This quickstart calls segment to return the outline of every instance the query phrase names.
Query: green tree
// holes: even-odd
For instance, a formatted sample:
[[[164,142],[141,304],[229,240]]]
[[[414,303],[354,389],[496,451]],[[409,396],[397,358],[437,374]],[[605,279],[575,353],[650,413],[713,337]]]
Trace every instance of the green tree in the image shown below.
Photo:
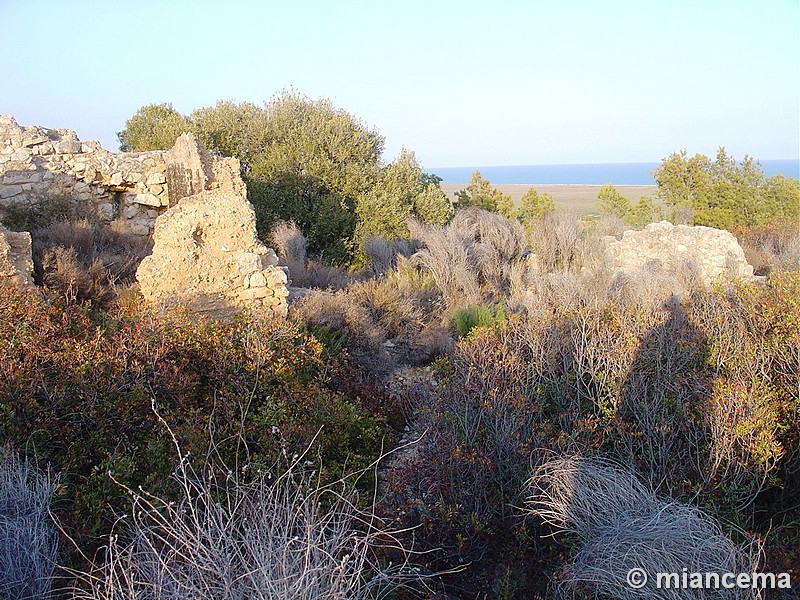
[[[780,176],[766,178],[759,163],[747,155],[740,164],[720,147],[713,162],[702,154],[689,158],[686,152],[674,153],[663,160],[661,165],[654,173],[658,186],[658,196],[673,208],[673,215],[682,210],[691,213],[691,223],[722,228],[728,228],[735,225],[758,225],[774,220],[796,221],[800,216],[800,204],[797,179]]]
[[[477,169],[473,174],[470,182],[466,188],[457,192],[457,208],[463,208],[469,206],[475,206],[482,209],[494,212],[500,212],[506,216],[511,216],[513,212],[513,203],[510,197],[492,186],[490,181],[483,178]]]
[[[516,218],[521,222],[526,225],[530,224],[539,220],[547,214],[555,211],[555,204],[551,196],[546,192],[540,195],[535,188],[531,187],[527,191],[522,197],[520,206],[516,214]]]
[[[329,190],[353,199],[372,188],[379,174],[381,157],[384,147],[384,138],[376,131],[370,129],[355,117],[344,111],[335,108],[328,99],[313,100],[290,92],[284,92],[272,100],[265,108],[267,115],[267,143],[263,150],[260,165],[254,167],[254,175],[269,180],[279,175],[290,174],[313,179]]]
[[[404,149],[395,161],[385,167],[373,188],[361,196],[357,204],[356,211],[359,216],[356,237],[360,244],[369,237],[382,236],[391,239],[407,237],[408,231],[406,223],[412,213],[415,197],[423,191],[422,172],[413,153]]]
[[[290,220],[297,223],[307,238],[309,252],[335,262],[347,262],[354,245],[353,236],[357,222],[356,208],[360,199],[374,187],[379,172],[383,138],[346,112],[335,108],[329,100],[312,100],[292,92],[283,92],[261,108],[251,103],[219,102],[214,106],[195,110],[190,117],[200,141],[207,147],[240,160],[248,189],[248,196],[256,211],[259,231],[263,236],[276,220]]]
[[[766,191],[763,197],[763,201],[765,205],[764,212],[771,215],[775,215],[775,218],[784,220],[797,222],[800,217],[800,180],[788,177],[778,174],[768,179],[766,183]]]
[[[453,214],[453,208],[451,203],[447,196],[438,183],[425,183],[422,192],[414,198],[414,202],[413,213],[421,223],[429,225],[443,225],[449,222]]]
[[[263,153],[269,142],[267,137],[268,119],[266,111],[262,108],[247,102],[237,103],[229,100],[217,102],[216,106],[197,109],[191,113],[189,119],[198,138],[204,146],[226,156],[236,157],[240,161],[244,174],[250,174],[262,158]]]
[[[450,204],[438,183],[441,179],[424,173],[413,151],[403,149],[397,159],[382,169],[379,177],[373,188],[359,198],[356,207],[358,218],[355,237],[359,245],[370,237],[381,236],[388,239],[407,238],[409,234],[407,223],[409,217],[413,216],[424,223],[435,224],[443,224],[450,218]]]
[[[685,149],[678,153],[674,153],[662,160],[661,165],[653,172],[657,183],[659,198],[674,209],[682,208],[692,210],[699,206],[704,206],[707,202],[711,187],[710,174],[710,160],[706,156],[697,154],[693,157],[689,157]]]
[[[141,107],[131,118],[126,121],[124,129],[116,134],[120,144],[120,150],[125,151],[167,150],[174,145],[176,139],[181,133],[192,130],[191,124],[167,102],[162,104],[151,104]]]
[[[599,201],[598,208],[601,214],[616,216],[624,220],[631,210],[630,200],[623,195],[611,184],[604,184],[598,192],[598,197]]]
[[[661,211],[652,197],[644,195],[640,197],[635,205],[633,205],[624,218],[627,223],[636,229],[641,228],[650,223],[657,221],[661,219]]]
[[[602,215],[613,215],[623,220],[627,225],[638,229],[661,218],[661,212],[655,200],[649,196],[641,196],[635,205],[631,205],[630,201],[611,184],[606,184],[599,189],[598,196],[598,209]]]
[[[309,252],[326,258],[332,262],[345,262],[352,259],[361,241],[368,235],[407,236],[406,220],[410,214],[427,223],[445,223],[453,210],[436,176],[423,173],[413,153],[405,151],[389,166],[380,163],[385,141],[379,133],[345,111],[337,108],[327,99],[312,100],[293,92],[282,92],[262,107],[248,102],[219,101],[215,106],[197,109],[184,119],[168,105],[143,107],[126,125],[119,138],[136,149],[170,148],[180,131],[191,130],[207,148],[239,159],[250,199],[256,211],[259,233],[264,236],[277,219],[296,221],[308,239]]]

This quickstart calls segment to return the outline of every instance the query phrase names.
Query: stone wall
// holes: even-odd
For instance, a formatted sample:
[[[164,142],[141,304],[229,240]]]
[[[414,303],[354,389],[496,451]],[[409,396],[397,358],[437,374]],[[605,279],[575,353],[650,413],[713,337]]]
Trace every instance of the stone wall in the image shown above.
[[[167,163],[166,152],[158,151],[135,153],[112,153],[105,150],[95,141],[81,142],[73,131],[65,129],[50,129],[38,126],[19,126],[11,115],[1,115],[0,120],[0,207],[27,206],[51,197],[71,199],[103,220],[120,220],[128,231],[141,235],[149,235],[156,217],[170,204],[166,180]]]
[[[0,115],[0,207],[26,207],[54,197],[67,199],[102,220],[122,222],[122,228],[138,235],[152,234],[155,219],[168,207],[182,198],[209,189],[228,189],[244,194],[246,189],[239,175],[239,163],[236,159],[219,157],[202,147],[191,133],[181,135],[170,151],[160,151],[113,153],[105,150],[95,141],[81,142],[73,131],[65,129],[51,129],[38,126],[20,126],[11,115]]]
[[[33,285],[31,274],[33,269],[31,254],[31,235],[26,232],[11,232],[0,225],[0,284],[7,283],[19,285]]]
[[[243,195],[232,190],[220,188],[201,192],[183,198],[157,219],[153,239],[154,245],[152,254],[143,260],[136,273],[142,295],[148,303],[158,308],[167,308],[177,305],[187,306],[189,310],[224,320],[243,308],[280,317],[287,315],[288,272],[279,266],[276,254],[257,239],[254,209]]]
[[[166,153],[166,175],[171,204],[175,204],[181,199],[201,192],[205,190],[222,189],[233,191],[243,196],[246,195],[246,188],[240,176],[240,164],[236,158],[226,158],[215,156],[201,145],[191,133],[185,133],[178,137],[173,148]]]
[[[140,235],[153,235],[153,252],[138,266],[137,277],[144,300],[157,307],[180,305],[215,318],[226,318],[244,308],[281,317],[287,315],[288,271],[278,266],[278,256],[257,239],[254,210],[246,198],[246,187],[240,176],[240,165],[237,159],[220,157],[202,147],[191,133],[183,133],[169,151],[110,153],[95,142],[81,142],[71,130],[18,125],[10,114],[0,116],[0,207],[26,207],[56,196],[94,213],[100,220],[121,222],[121,229]],[[29,233],[14,233],[0,228],[0,281],[30,283],[31,261],[31,239]]]

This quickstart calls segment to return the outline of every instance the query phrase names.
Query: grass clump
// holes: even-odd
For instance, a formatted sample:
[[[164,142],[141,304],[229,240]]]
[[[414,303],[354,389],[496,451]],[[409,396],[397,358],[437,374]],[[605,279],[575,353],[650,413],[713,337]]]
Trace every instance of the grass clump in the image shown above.
[[[626,600],[650,597],[675,599],[708,598],[708,589],[659,589],[656,577],[657,573],[752,573],[756,571],[759,547],[756,543],[741,548],[724,533],[719,522],[706,512],[689,505],[659,498],[632,473],[602,459],[566,457],[549,460],[536,469],[530,482],[529,512],[553,527],[560,535],[571,534],[577,541],[574,556],[557,583],[558,596],[611,597]],[[633,588],[626,577],[632,569],[642,569],[649,576],[644,588]],[[727,590],[723,598],[753,598],[752,590]]]
[[[292,456],[288,468],[263,470],[245,476],[245,471],[235,472],[211,461],[196,470],[191,459],[182,453],[171,431],[179,459],[172,477],[178,495],[164,496],[126,487],[131,500],[130,510],[118,518],[103,554],[104,560],[79,573],[73,596],[76,600],[102,600],[124,597],[237,599],[241,598],[376,599],[387,597],[402,582],[403,562],[390,567],[379,564],[379,556],[392,548],[401,558],[404,553],[391,532],[373,512],[359,507],[359,496],[350,483],[342,479],[324,486],[309,468],[306,454]]]
[[[34,266],[34,280],[39,285],[58,292],[69,301],[90,302],[107,308],[119,297],[121,290],[134,284],[137,266],[151,250],[151,239],[129,233],[119,221],[106,222],[98,218],[88,206],[84,206],[67,197],[45,196],[28,205],[3,207],[0,216],[5,224],[13,230],[30,232],[32,240],[32,255]]]
[[[24,459],[20,459],[6,446],[0,450],[0,597],[20,599],[48,599],[52,597],[53,577],[58,559],[57,534],[49,513],[50,504],[58,483],[55,479],[41,472]]]
[[[456,309],[452,314],[452,322],[458,336],[462,338],[470,335],[475,329],[484,327],[489,328],[496,328],[502,326],[506,321],[508,317],[508,311],[504,306],[493,307],[481,305],[471,307]]]

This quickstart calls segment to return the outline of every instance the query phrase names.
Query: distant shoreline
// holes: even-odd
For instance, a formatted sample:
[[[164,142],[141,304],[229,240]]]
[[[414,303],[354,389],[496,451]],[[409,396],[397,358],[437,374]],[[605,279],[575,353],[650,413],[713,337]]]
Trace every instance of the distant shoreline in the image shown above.
[[[652,186],[657,184],[653,174],[662,163],[648,162],[612,163],[530,165],[432,168],[427,170],[437,175],[447,184],[466,184],[476,170],[480,172],[481,176],[494,184],[517,185],[529,182],[545,185],[600,185],[608,183],[617,186]],[[779,174],[796,178],[800,172],[800,161],[791,158],[759,161],[766,178]]]
[[[540,194],[547,193],[553,198],[557,208],[581,215],[593,214],[597,213],[598,193],[602,185],[578,184],[499,184],[491,186],[512,197],[514,204],[518,206],[523,195],[532,187]],[[654,196],[657,190],[657,185],[613,185],[634,204],[642,196]],[[440,185],[451,200],[455,200],[455,194],[467,187],[468,183],[458,184],[449,183]]]
[[[526,189],[532,187],[537,188],[561,188],[565,187],[574,188],[600,188],[607,184],[592,184],[570,183],[550,183],[546,184],[532,183],[514,183],[512,184],[492,184],[492,187],[498,188],[509,188],[522,187]],[[657,189],[657,185],[631,184],[610,184],[617,188],[650,188]],[[464,183],[443,183],[439,186],[443,188],[455,188],[464,189],[469,185],[469,181]]]

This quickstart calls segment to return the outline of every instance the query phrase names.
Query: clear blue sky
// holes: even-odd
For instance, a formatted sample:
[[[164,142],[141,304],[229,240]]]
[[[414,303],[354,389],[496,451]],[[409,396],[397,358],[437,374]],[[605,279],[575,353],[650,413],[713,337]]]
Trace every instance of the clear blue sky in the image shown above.
[[[0,0],[0,113],[12,113],[20,123],[75,129],[82,139],[98,139],[106,148],[117,149],[116,133],[141,105],[169,101],[183,114],[223,99],[261,103],[287,87],[311,97],[326,97],[387,137],[385,160],[391,160],[403,146],[414,150],[425,167],[608,162],[655,162],[677,149],[712,155],[720,144],[739,159],[746,153],[758,159],[797,158],[800,153],[800,3],[796,0],[550,1],[490,2],[407,0],[394,2],[302,1],[242,1]]]

